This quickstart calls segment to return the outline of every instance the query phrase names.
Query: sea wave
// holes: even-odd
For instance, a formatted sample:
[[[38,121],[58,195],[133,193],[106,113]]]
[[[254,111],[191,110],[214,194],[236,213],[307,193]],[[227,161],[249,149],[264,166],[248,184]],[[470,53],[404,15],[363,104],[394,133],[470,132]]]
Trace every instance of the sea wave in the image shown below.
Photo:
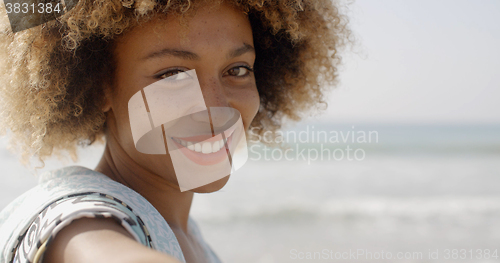
[[[500,196],[486,197],[461,197],[408,198],[391,197],[337,198],[315,203],[298,202],[266,204],[258,206],[236,204],[217,207],[207,203],[201,204],[205,207],[199,210],[200,206],[194,209],[192,214],[197,218],[206,222],[221,223],[240,221],[264,221],[287,222],[305,220],[334,220],[347,221],[387,219],[421,221],[448,219],[452,218],[461,222],[471,222],[475,219],[483,219],[489,217],[500,218]]]

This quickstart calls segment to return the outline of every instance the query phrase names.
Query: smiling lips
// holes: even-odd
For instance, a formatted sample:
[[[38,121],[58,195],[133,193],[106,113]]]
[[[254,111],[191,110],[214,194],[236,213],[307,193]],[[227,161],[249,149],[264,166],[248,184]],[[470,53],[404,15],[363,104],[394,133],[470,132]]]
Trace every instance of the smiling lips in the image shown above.
[[[194,143],[190,141],[187,141],[177,138],[174,137],[173,140],[178,143],[192,151],[199,153],[205,154],[209,154],[217,152],[222,148],[224,148],[224,143],[223,139],[218,140],[212,143],[213,142],[202,142]]]
[[[221,133],[213,137],[210,134],[210,139],[203,140],[208,137],[203,135],[186,138],[181,139],[176,137],[172,137],[173,141],[179,150],[189,159],[195,163],[201,165],[212,165],[220,163],[228,158],[229,151],[227,151]],[[233,130],[227,138],[227,146],[231,145],[232,139],[232,135]]]

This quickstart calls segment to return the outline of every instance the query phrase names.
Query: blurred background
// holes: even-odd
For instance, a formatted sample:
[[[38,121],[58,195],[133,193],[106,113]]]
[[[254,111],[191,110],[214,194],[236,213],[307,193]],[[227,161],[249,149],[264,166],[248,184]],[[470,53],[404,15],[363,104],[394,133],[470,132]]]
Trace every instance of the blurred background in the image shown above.
[[[500,1],[418,0],[358,0],[349,5],[348,14],[358,43],[353,52],[344,56],[344,63],[340,71],[340,84],[329,96],[329,109],[322,114],[313,116],[300,123],[286,125],[284,131],[288,149],[274,149],[258,144],[251,145],[248,163],[235,173],[225,188],[216,193],[196,195],[191,214],[198,223],[205,238],[224,262],[331,262],[335,261],[368,262],[370,258],[385,262],[498,262],[500,246],[500,73]],[[0,161],[3,171],[0,177],[0,209],[22,193],[36,184],[36,178],[5,149],[6,139],[1,138]],[[79,164],[92,168],[96,165],[103,147],[95,146],[82,150]],[[50,161],[44,171],[70,164]],[[347,253],[355,251],[356,258]]]

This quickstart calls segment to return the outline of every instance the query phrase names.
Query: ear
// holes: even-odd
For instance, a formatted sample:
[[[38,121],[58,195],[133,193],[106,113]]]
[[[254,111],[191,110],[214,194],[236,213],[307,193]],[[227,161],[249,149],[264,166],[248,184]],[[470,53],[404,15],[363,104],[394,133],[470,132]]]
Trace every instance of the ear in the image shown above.
[[[112,90],[110,85],[103,85],[104,93],[104,102],[101,109],[104,113],[108,112],[111,108],[112,104],[112,99],[111,101],[112,95]]]

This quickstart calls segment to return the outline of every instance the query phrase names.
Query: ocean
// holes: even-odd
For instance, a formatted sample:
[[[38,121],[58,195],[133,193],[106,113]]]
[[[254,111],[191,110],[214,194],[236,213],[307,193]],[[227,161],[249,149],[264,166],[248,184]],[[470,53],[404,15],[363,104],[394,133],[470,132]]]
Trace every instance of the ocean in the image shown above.
[[[286,141],[286,146],[271,148],[259,143],[249,144],[249,160],[242,168],[234,173],[226,186],[216,193],[196,195],[191,216],[197,221],[206,240],[224,262],[256,263],[293,262],[499,262],[500,244],[500,125],[430,125],[305,123],[288,129],[279,142]],[[0,178],[0,209],[36,183],[36,178],[17,162],[17,158],[2,147],[0,157],[3,172]],[[103,147],[91,147],[82,152],[79,164],[92,168],[100,157]],[[56,161],[50,161],[44,171],[62,166]],[[0,144],[5,146],[5,138]]]

